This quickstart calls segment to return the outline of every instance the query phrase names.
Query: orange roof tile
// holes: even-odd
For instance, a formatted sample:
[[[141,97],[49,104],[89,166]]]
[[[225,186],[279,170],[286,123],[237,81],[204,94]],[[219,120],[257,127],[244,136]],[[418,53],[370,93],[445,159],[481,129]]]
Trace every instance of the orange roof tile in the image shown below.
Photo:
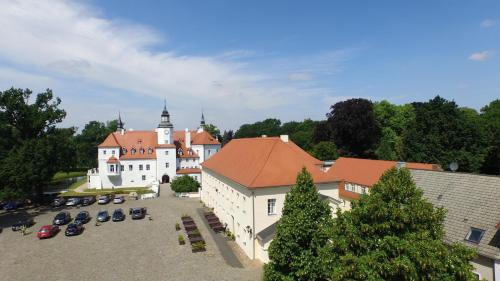
[[[396,166],[397,162],[395,161],[390,161],[376,160],[352,158],[340,157],[335,162],[328,172],[329,175],[334,178],[341,179],[347,182],[368,186],[372,186],[377,182],[384,172]],[[433,170],[442,170],[438,165],[432,164],[416,163],[406,162],[406,167],[410,169]]]
[[[178,174],[200,174],[201,172],[202,171],[198,168],[188,168],[184,169],[179,169],[175,172]]]
[[[107,163],[112,164],[119,163],[118,159],[114,156],[111,156],[107,161]]]
[[[207,132],[206,131],[202,131],[204,132],[197,133],[193,136],[192,137],[192,144],[195,145],[209,145],[211,144],[216,145],[221,143],[214,137]]]
[[[284,142],[278,137],[268,137],[266,138],[254,138],[234,139],[226,145],[217,153],[209,159],[202,163],[202,167],[211,170],[232,180],[248,188],[258,188],[278,186],[287,186],[295,184],[297,175],[304,166],[308,169],[316,183],[333,181],[327,174],[320,169],[322,162],[307,153],[291,141]]]

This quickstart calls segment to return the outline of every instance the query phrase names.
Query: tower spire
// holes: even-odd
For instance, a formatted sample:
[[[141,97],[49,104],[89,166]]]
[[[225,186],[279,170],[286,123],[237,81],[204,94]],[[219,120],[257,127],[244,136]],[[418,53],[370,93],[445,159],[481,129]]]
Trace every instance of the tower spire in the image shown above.
[[[121,119],[121,113],[119,110],[119,116],[118,120],[117,129],[119,131],[124,129],[124,124]]]

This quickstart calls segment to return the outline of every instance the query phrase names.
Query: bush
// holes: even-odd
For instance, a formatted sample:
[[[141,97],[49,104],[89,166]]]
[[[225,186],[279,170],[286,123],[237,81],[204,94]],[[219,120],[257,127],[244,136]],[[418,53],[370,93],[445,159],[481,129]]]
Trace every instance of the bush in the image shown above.
[[[175,229],[178,231],[181,229],[179,223],[176,223],[175,225]]]
[[[192,244],[192,249],[195,250],[201,250],[205,249],[206,244],[204,243],[206,242],[200,241],[198,242],[196,242]]]
[[[189,176],[187,175],[183,175],[185,176],[178,177],[173,180],[171,184],[171,189],[175,192],[196,192],[200,186],[200,185],[196,180]]]
[[[183,235],[179,235],[178,238],[179,243],[180,245],[184,245],[185,244],[185,240]]]

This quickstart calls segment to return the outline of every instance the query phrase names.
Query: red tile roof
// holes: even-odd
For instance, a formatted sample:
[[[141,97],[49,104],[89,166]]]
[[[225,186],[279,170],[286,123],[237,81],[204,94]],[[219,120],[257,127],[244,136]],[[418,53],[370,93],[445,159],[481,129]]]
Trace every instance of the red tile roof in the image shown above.
[[[327,174],[320,169],[322,162],[307,153],[291,141],[284,142],[278,137],[268,137],[266,138],[254,138],[234,139],[226,145],[217,153],[200,165],[204,168],[209,169],[238,183],[250,189],[277,186],[289,186],[295,184],[297,175],[304,166],[308,169],[316,183],[333,181]]]
[[[395,161],[390,161],[376,160],[352,158],[340,157],[335,162],[328,172],[331,177],[344,180],[344,181],[370,187],[377,182],[384,172],[396,166],[397,162]],[[442,170],[438,165],[432,164],[416,163],[406,162],[405,166],[410,169],[431,170]]]
[[[112,164],[119,163],[119,161],[115,156],[111,156],[107,161],[107,163]]]
[[[202,171],[198,168],[188,168],[184,169],[179,169],[175,172],[178,174],[200,174],[201,172]]]

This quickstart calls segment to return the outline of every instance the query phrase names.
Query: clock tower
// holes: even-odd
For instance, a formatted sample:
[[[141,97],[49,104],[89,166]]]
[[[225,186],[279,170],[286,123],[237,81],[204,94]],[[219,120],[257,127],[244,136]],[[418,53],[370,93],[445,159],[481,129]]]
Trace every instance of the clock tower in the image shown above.
[[[161,121],[157,128],[158,140],[158,144],[173,144],[173,126],[171,122],[170,121],[170,116],[168,110],[167,112],[166,104],[166,100],[165,102],[163,111],[161,115]]]

